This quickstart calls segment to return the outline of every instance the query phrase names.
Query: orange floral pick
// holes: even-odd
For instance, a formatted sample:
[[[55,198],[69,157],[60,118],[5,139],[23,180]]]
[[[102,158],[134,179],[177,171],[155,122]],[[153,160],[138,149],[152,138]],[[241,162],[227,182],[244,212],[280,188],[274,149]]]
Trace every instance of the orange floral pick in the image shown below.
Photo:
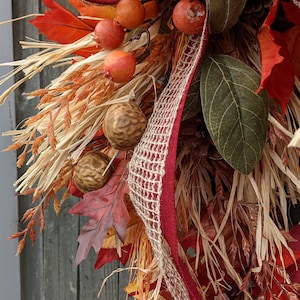
[[[57,42],[63,44],[67,44],[72,43],[80,39],[90,33],[93,32],[94,28],[92,25],[79,18],[74,14],[53,0],[43,0],[44,4],[48,9],[42,16],[38,16],[29,22],[34,26],[39,29],[40,33],[44,34],[48,40]],[[86,57],[98,51],[100,49],[92,48],[82,49],[76,52],[76,54]]]
[[[69,2],[80,14],[83,18],[81,19],[85,21],[85,22],[93,27],[97,24],[98,20],[92,20],[95,18],[114,18],[115,14],[115,8],[113,4],[114,3],[109,3],[101,5],[97,5],[92,2],[88,1],[88,2],[84,1],[85,2],[91,4],[87,4],[83,3],[83,1],[79,0],[69,0]]]

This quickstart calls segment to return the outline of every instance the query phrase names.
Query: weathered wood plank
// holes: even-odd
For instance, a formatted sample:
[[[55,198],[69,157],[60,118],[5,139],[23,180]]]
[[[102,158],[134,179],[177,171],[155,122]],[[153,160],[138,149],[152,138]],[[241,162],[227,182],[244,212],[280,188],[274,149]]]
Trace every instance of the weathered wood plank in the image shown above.
[[[42,237],[38,236],[35,243],[32,247],[28,244],[23,251],[20,257],[21,281],[21,299],[43,300],[44,298],[43,292],[44,288],[43,279],[43,255],[42,246],[43,244]],[[40,87],[39,75],[29,82],[22,85],[15,93],[16,111],[16,123],[18,124],[33,112],[36,104],[35,101],[26,101],[22,95],[23,92]],[[18,41],[23,40],[25,36],[30,36],[33,38],[38,38],[38,34],[34,29],[27,25],[27,21],[14,22],[14,53],[15,59],[20,59],[29,54],[31,51],[22,51]],[[23,1],[13,0],[12,3],[14,18],[25,15],[30,13],[39,11],[39,1],[37,0]],[[24,212],[30,205],[31,199],[28,197],[19,197],[19,213],[21,217]],[[24,168],[18,171],[18,177],[24,172]]]
[[[51,205],[46,211],[45,219],[46,225],[43,236],[37,235],[36,243],[32,247],[28,244],[21,255],[21,288],[22,300],[87,300],[96,299],[102,280],[120,265],[116,261],[100,270],[94,270],[96,255],[92,250],[87,259],[78,268],[74,264],[77,248],[77,239],[82,226],[86,223],[87,219],[71,215],[67,212],[79,199],[71,197],[62,205],[60,214],[56,217]],[[21,93],[31,91],[47,85],[51,79],[57,76],[61,70],[49,68],[21,86],[16,93],[16,122],[20,122],[35,112],[36,100],[27,101]],[[126,271],[114,275],[109,279],[101,295],[101,299],[110,300],[125,299],[126,295],[122,289],[127,283],[128,274]],[[30,54],[30,50],[22,51],[18,44],[18,40],[23,40],[27,36],[35,39],[39,38],[37,30],[30,25],[26,19],[18,22],[14,23],[15,59],[23,58]],[[41,0],[28,0],[24,1],[12,0],[13,6],[13,17],[23,16],[27,14],[44,12]],[[31,197],[19,197],[19,214],[21,219],[23,214],[31,205]],[[68,6],[68,0],[60,0],[59,3]],[[22,174],[26,169],[22,168],[18,175]]]
[[[19,257],[15,257],[15,253],[18,241],[17,240],[7,241],[8,236],[17,231],[18,219],[17,198],[14,191],[12,183],[16,180],[17,175],[17,171],[15,167],[15,153],[11,152],[1,152],[0,157],[0,165],[1,169],[0,176],[1,205],[0,212],[0,218],[1,222],[0,231],[0,246],[1,250],[0,261],[0,295],[7,299],[20,300],[20,290]],[[11,130],[15,127],[14,95],[11,95],[1,107],[0,112],[0,132],[5,132]],[[13,60],[12,43],[12,24],[0,25],[0,35],[3,42],[0,53],[0,63]],[[0,0],[0,22],[11,19],[11,0]],[[6,148],[11,144],[11,138],[0,136],[0,147],[1,151]],[[13,78],[6,83],[0,86],[0,95],[13,83]],[[4,76],[8,71],[9,73],[13,68],[1,66],[0,69],[0,77]]]
[[[60,214],[57,217],[51,207],[47,212],[45,216],[46,227],[43,235],[44,239],[44,246],[43,250],[44,264],[45,292],[44,290],[45,299],[60,299],[77,300],[78,268],[74,265],[74,261],[77,247],[78,217],[71,216],[68,212],[71,207],[78,200],[71,198],[62,205]]]
[[[87,259],[87,260],[82,262],[79,267],[79,285],[80,295],[79,299],[96,299],[98,293],[102,284],[103,280],[108,276],[115,270],[120,267],[121,267],[120,263],[116,261],[106,265],[100,270],[95,270],[93,267],[97,257],[94,251],[91,250]],[[121,273],[116,273],[112,276],[106,282],[105,286],[101,292],[100,299],[107,300],[113,300],[126,299],[126,295],[123,289],[128,283],[128,273],[125,271]],[[85,218],[81,218],[81,227],[86,223],[87,219]],[[123,285],[120,285],[120,281],[122,281]]]

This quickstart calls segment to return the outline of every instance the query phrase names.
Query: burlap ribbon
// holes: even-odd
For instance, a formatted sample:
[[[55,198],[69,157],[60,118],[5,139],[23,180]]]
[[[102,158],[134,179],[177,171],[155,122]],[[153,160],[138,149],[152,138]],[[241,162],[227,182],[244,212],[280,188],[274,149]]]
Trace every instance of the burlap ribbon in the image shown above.
[[[188,91],[198,65],[204,52],[208,34],[208,17],[206,17],[203,33],[199,36],[191,36],[186,44],[182,55],[164,90],[155,104],[153,114],[149,120],[147,128],[139,144],[135,149],[129,167],[129,175],[128,180],[132,201],[144,224],[155,255],[158,261],[168,289],[175,300],[190,299],[196,300],[201,298],[196,284],[186,266],[180,257],[178,251],[178,242],[176,230],[176,215],[174,199],[174,182],[176,159],[177,143],[182,113]]]

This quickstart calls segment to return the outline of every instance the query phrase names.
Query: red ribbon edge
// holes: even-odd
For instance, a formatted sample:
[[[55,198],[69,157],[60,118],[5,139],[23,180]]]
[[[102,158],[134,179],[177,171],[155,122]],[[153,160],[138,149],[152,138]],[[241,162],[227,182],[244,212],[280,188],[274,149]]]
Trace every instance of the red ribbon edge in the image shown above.
[[[173,126],[172,133],[168,147],[168,154],[166,159],[165,174],[162,180],[162,191],[160,208],[161,224],[162,231],[170,247],[172,256],[189,294],[191,300],[197,300],[201,299],[197,286],[190,273],[187,267],[178,255],[178,243],[177,234],[175,200],[174,196],[175,184],[175,179],[176,161],[178,138],[182,115],[188,91],[198,66],[199,66],[200,62],[205,50],[205,46],[204,44],[201,50],[200,48],[201,53],[200,57],[189,79],[178,109],[176,119]],[[207,36],[203,37],[207,40],[208,30],[202,32]]]
[[[196,285],[189,272],[187,267],[180,258],[178,252],[178,245],[176,219],[176,214],[174,194],[174,189],[176,158],[176,153],[181,117],[185,101],[186,95],[181,101],[181,102],[173,129],[169,145],[169,150],[166,161],[165,172],[162,182],[163,189],[162,190],[160,210],[162,231],[170,247],[172,256],[189,294],[191,300],[199,300],[200,296]]]

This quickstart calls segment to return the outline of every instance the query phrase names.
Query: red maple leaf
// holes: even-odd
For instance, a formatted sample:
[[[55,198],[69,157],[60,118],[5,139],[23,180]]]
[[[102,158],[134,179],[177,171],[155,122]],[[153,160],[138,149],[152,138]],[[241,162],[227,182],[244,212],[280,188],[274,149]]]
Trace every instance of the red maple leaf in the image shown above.
[[[295,73],[298,78],[300,78],[300,29],[300,25],[298,25],[291,28],[285,32],[283,33],[286,39],[287,47],[289,53],[294,67]],[[299,10],[299,20],[300,18],[300,8]]]
[[[263,89],[266,81],[270,75],[272,70],[275,65],[283,61],[284,58],[279,54],[280,46],[274,42],[274,38],[273,34],[271,30],[271,25],[275,19],[279,3],[279,0],[274,0],[269,13],[259,31],[257,35],[258,40],[260,45],[261,52],[262,68],[262,73],[261,82],[258,91]]]
[[[125,266],[129,258],[133,244],[128,244],[121,247],[121,254],[120,256],[116,248],[102,248],[98,253],[97,259],[95,263],[95,269],[99,269],[106,264],[111,262],[115,260],[119,260]]]
[[[275,42],[281,46],[279,53],[284,58],[282,62],[273,66],[271,72],[270,76],[268,78],[265,82],[265,87],[270,97],[275,98],[280,105],[283,113],[285,113],[288,102],[289,103],[291,95],[294,89],[295,75],[294,65],[290,56],[284,37],[281,33],[274,31],[273,34]]]
[[[111,178],[103,188],[84,194],[82,202],[81,201],[71,208],[70,213],[90,217],[90,219],[86,225],[84,225],[78,238],[79,245],[75,261],[76,265],[86,258],[92,246],[97,253],[100,251],[103,241],[108,230],[112,227],[114,227],[121,241],[124,241],[126,232],[127,224],[130,218],[128,211],[124,202],[124,195],[129,193],[126,177],[128,160],[121,160]]]
[[[291,2],[287,2],[281,1],[281,4],[284,10],[285,16],[287,19],[287,20],[296,25],[300,25],[300,18],[299,13],[300,15],[300,10],[295,4]]]
[[[271,6],[270,11],[257,35],[261,50],[262,70],[261,82],[257,92],[265,88],[270,96],[277,100],[281,107],[283,113],[285,113],[287,104],[294,89],[294,83],[295,69],[286,40],[282,34],[271,30],[271,26],[276,17],[277,11],[279,4],[279,0],[275,0]],[[290,6],[285,9],[285,13],[291,12]],[[295,20],[295,14],[294,12],[296,8],[294,7],[292,19]]]
[[[283,33],[286,39],[287,48],[291,58],[294,67],[295,73],[295,74],[299,79],[300,77],[300,50],[299,52],[300,46],[300,8],[296,7],[294,3],[290,2],[281,2],[284,11],[284,15],[287,20],[295,25],[287,30]]]
[[[73,43],[86,35],[94,30],[94,27],[89,24],[83,20],[80,19],[74,14],[53,0],[43,0],[43,2],[48,9],[45,12],[43,16],[38,16],[29,22],[38,29],[39,29],[40,33],[44,34],[48,40],[57,42],[63,44]],[[92,54],[99,50],[93,47],[89,48],[76,52],[78,55],[87,56]]]

